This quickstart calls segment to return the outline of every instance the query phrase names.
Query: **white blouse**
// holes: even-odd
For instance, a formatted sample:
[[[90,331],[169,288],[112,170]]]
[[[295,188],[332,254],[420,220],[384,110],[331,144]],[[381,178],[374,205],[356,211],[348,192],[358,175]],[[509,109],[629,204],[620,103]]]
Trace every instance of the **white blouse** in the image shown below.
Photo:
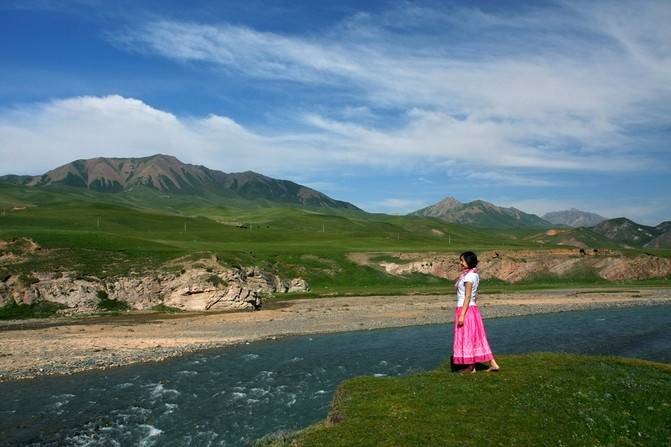
[[[457,307],[462,307],[464,303],[465,297],[465,282],[472,282],[471,299],[469,305],[476,305],[476,298],[479,282],[479,275],[474,272],[468,272],[462,279],[458,284],[457,291]]]

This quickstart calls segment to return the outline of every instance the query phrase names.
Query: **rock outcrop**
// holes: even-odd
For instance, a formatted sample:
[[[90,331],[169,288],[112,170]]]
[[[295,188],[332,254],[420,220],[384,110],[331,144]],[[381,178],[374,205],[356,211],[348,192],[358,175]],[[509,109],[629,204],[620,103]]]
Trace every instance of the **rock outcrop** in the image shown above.
[[[598,270],[598,274],[603,278],[612,281],[626,279],[634,279],[638,280],[654,278],[668,277],[671,273],[671,259],[648,255],[642,255],[632,258],[605,258],[598,261],[595,266]]]
[[[158,272],[136,276],[126,276],[101,279],[91,277],[81,278],[72,273],[33,273],[29,282],[19,277],[12,276],[0,282],[0,307],[11,302],[30,304],[40,301],[47,301],[61,304],[70,312],[89,312],[98,309],[101,297],[126,303],[134,310],[145,310],[161,304],[189,311],[228,310],[252,310],[261,308],[264,299],[275,293],[304,292],[310,290],[307,282],[300,278],[284,280],[273,274],[263,271],[256,267],[227,268],[213,262],[202,263],[198,267],[183,269],[180,273]]]
[[[513,283],[539,276],[569,277],[577,272],[592,272],[601,278],[613,281],[671,277],[671,259],[649,255],[640,255],[636,257],[627,257],[611,250],[592,251],[583,249],[562,250],[494,252],[483,252],[479,254],[480,263],[478,267],[483,279],[494,278]],[[396,255],[400,262],[380,262],[378,266],[388,273],[396,275],[403,275],[413,273],[420,273],[444,278],[453,279],[458,276],[461,269],[457,262],[457,254],[438,253],[434,254],[416,253],[400,253]]]

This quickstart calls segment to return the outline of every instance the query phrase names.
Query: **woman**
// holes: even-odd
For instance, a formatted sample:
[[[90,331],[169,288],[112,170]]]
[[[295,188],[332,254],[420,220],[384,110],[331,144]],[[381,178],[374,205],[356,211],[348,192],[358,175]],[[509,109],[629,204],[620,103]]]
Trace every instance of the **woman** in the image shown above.
[[[475,363],[489,362],[488,372],[499,371],[499,366],[495,360],[488,342],[482,318],[476,303],[476,299],[479,282],[479,277],[476,267],[478,263],[476,254],[469,251],[461,254],[459,259],[463,270],[455,284],[457,292],[457,306],[455,314],[453,361],[455,365],[467,365],[459,372],[475,372]]]

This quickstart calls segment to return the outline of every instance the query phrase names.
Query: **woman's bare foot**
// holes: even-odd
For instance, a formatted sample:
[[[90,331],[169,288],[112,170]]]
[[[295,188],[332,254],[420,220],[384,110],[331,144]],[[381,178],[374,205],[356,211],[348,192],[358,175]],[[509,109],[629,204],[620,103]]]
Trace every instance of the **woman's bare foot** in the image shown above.
[[[490,363],[490,367],[485,371],[490,372],[497,372],[500,370],[500,366],[498,364],[495,360],[496,359],[491,359],[489,365]]]

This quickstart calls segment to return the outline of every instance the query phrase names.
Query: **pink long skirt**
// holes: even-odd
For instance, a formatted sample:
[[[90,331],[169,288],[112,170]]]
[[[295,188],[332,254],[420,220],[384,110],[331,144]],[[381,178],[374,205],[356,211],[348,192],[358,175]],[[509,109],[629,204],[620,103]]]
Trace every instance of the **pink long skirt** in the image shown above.
[[[470,364],[489,361],[494,358],[489,344],[481,315],[477,306],[469,306],[464,319],[464,325],[460,327],[457,324],[462,308],[458,307],[455,312],[453,359],[454,364]]]

